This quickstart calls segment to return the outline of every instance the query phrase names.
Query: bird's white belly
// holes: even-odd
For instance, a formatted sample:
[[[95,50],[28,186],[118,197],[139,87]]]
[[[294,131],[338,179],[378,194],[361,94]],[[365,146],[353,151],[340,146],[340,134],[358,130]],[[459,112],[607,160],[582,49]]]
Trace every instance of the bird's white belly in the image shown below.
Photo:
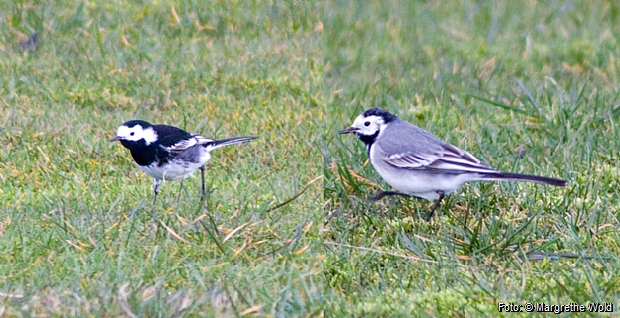
[[[148,166],[140,166],[138,167],[152,177],[159,180],[180,180],[188,177],[205,164],[210,158],[209,152],[205,152],[201,157],[200,162],[192,162],[174,159],[170,161],[165,165],[160,167],[155,163]]]
[[[399,192],[409,195],[422,198],[429,200],[435,200],[439,198],[438,190],[442,191],[446,194],[453,192],[459,188],[464,183],[470,180],[466,174],[460,175],[446,175],[430,173],[418,170],[401,169],[384,164],[380,165],[373,164],[374,168],[387,183]]]

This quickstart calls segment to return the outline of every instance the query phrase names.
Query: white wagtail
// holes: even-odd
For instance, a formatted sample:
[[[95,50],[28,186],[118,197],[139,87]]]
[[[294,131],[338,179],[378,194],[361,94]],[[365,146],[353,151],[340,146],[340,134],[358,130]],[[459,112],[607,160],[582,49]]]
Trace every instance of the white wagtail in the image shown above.
[[[382,191],[371,200],[379,200],[385,196],[394,195],[414,196],[430,200],[438,200],[427,217],[428,222],[439,206],[444,196],[456,190],[467,182],[484,180],[489,181],[519,181],[534,182],[558,186],[566,186],[568,181],[553,178],[531,175],[503,172],[496,170],[481,163],[477,158],[465,151],[443,141],[427,131],[402,120],[397,116],[383,109],[373,108],[366,111],[357,117],[351,127],[341,130],[341,134],[354,133],[367,147],[367,152],[371,163],[380,176],[397,191]]]
[[[204,166],[210,159],[210,151],[228,145],[252,140],[257,137],[240,137],[221,140],[213,140],[189,133],[179,128],[166,125],[153,125],[143,120],[131,120],[120,126],[117,131],[117,135],[109,141],[120,141],[125,148],[129,149],[134,160],[143,171],[154,178],[154,195],[153,204],[155,204],[161,180],[178,180],[186,178],[200,168],[202,179],[202,192],[201,201],[205,196],[205,175]]]

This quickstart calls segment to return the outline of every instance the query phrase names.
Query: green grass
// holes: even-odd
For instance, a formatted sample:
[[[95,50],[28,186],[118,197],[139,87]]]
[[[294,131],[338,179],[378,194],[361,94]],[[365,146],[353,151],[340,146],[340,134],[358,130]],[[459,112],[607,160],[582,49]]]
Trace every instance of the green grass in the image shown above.
[[[620,306],[619,219],[620,212],[618,158],[620,135],[618,128],[620,62],[617,57],[620,7],[610,2],[502,2],[473,1],[431,2],[406,1],[328,2],[325,9],[325,75],[326,103],[325,178],[326,218],[324,228],[325,251],[326,317],[496,316],[499,302],[543,302],[551,304],[610,302]],[[385,108],[475,155],[500,170],[554,176],[572,181],[567,188],[557,188],[533,184],[495,183],[473,183],[448,197],[431,223],[422,220],[433,204],[423,200],[390,198],[374,204],[364,199],[389,187],[369,165],[363,144],[351,136],[337,136],[337,130],[347,127],[362,110],[376,106]],[[551,253],[573,254],[590,257],[566,258]],[[526,150],[522,159],[517,155],[519,146]]]
[[[4,1],[0,7],[0,144],[0,278],[0,315],[14,316],[254,316],[301,317],[319,314],[323,307],[323,247],[319,232],[322,222],[321,156],[314,151],[322,141],[320,122],[323,105],[323,55],[321,30],[317,29],[322,13],[322,5],[296,1],[278,2],[181,1],[43,2]],[[110,141],[120,123],[135,118],[178,126],[214,139],[256,134],[257,141],[216,150],[207,166],[207,181],[213,190],[204,206],[199,201],[200,173],[182,182],[164,182],[156,206],[152,207],[152,179],[136,167],[126,149]],[[21,52],[18,44],[33,30],[39,33],[40,47],[33,52]],[[275,208],[308,188],[288,204]]]
[[[496,316],[499,302],[544,302],[548,304],[611,302],[620,307],[619,223],[620,207],[618,162],[620,106],[618,44],[620,8],[612,2],[425,2],[403,1],[330,1],[324,4],[298,1],[32,2],[0,1],[0,214],[0,316],[269,316],[274,317]],[[421,220],[433,204],[422,200],[390,198],[375,204],[364,199],[388,187],[368,164],[363,145],[353,137],[336,135],[365,109],[381,106],[465,149],[497,169],[567,178],[572,182],[565,188],[509,183],[474,183],[449,196],[431,223]],[[164,182],[156,207],[151,205],[153,180],[135,166],[127,150],[109,140],[121,123],[134,118],[175,125],[210,138],[257,135],[255,142],[218,149],[207,166],[207,181],[212,191],[204,205],[199,202],[200,174],[180,182]],[[33,31],[39,32],[40,48],[24,53],[19,45]]]

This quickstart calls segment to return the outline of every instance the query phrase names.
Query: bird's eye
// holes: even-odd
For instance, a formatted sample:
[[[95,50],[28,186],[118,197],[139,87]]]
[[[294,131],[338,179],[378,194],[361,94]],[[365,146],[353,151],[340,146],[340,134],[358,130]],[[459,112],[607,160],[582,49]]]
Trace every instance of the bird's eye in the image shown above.
[[[364,124],[364,126],[368,127],[370,124],[369,120],[368,122],[367,120]]]
[[[130,135],[130,136],[134,136],[135,134],[135,132],[131,132]]]

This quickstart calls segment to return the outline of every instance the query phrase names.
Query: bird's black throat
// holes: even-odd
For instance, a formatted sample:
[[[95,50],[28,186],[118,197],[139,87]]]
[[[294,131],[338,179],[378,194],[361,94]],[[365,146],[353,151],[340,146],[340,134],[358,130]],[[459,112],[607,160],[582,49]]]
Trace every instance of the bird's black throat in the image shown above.
[[[137,141],[133,141],[121,140],[121,144],[126,148],[130,150],[132,156],[136,163],[141,166],[147,166],[151,165],[154,161],[159,161],[160,165],[165,162],[167,162],[167,159],[163,151],[159,151],[159,146],[152,144],[147,146],[144,140]]]
[[[377,136],[378,137],[380,130],[377,130],[373,135],[369,135],[357,134],[356,132],[356,137],[360,139],[367,147],[367,152],[369,156],[371,147],[376,140]]]
[[[356,133],[356,137],[358,138],[368,146],[372,145],[375,141],[378,136],[380,131],[378,129],[374,134],[370,135],[365,135]]]

